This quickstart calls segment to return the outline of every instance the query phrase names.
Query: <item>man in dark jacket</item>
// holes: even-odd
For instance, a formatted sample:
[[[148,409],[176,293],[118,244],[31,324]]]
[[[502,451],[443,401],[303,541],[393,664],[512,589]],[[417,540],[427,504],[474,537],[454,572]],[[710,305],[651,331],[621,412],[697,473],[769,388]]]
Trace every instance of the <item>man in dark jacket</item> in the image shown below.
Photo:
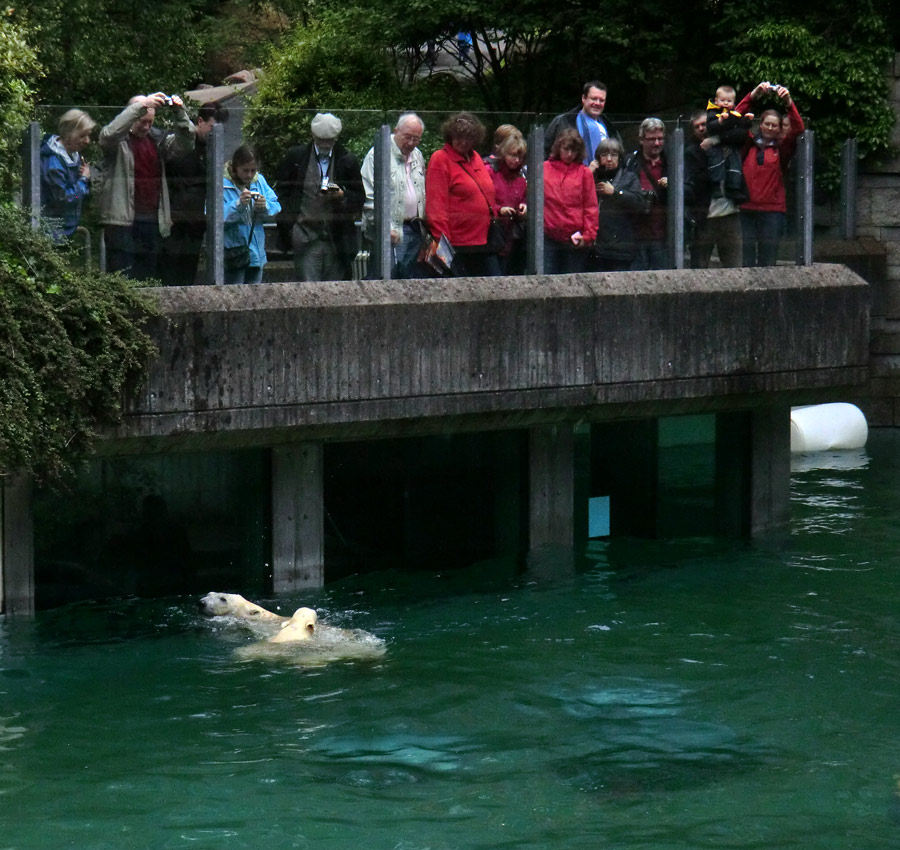
[[[278,218],[279,242],[283,249],[292,249],[297,279],[303,281],[344,280],[350,277],[351,265],[357,250],[356,220],[360,217],[365,197],[358,159],[337,141],[342,128],[340,119],[329,113],[318,113],[311,122],[312,142],[289,148],[276,172],[274,188],[282,205],[282,211]]]
[[[207,136],[216,124],[226,120],[228,112],[215,104],[208,104],[199,109],[195,126],[196,130],[194,150],[169,161],[166,176],[168,185],[172,223],[170,236],[163,242],[160,270],[161,278],[166,285],[191,285],[195,283],[202,243],[206,228],[207,148]]]
[[[612,138],[621,141],[619,134],[607,117],[603,114],[607,98],[607,88],[605,84],[595,80],[584,84],[581,105],[557,116],[552,120],[545,134],[545,159],[549,158],[550,152],[556,136],[565,129],[576,129],[582,137],[585,143],[586,154],[585,165],[589,165],[598,144],[605,139]]]
[[[665,140],[665,125],[659,118],[650,117],[643,120],[639,128],[639,147],[626,159],[625,168],[636,175],[645,198],[644,211],[636,220],[637,253],[631,270],[646,270],[671,268],[667,244],[667,162],[664,150]]]
[[[685,147],[685,207],[691,224],[690,247],[691,268],[708,268],[713,249],[717,248],[721,267],[740,267],[742,263],[742,241],[739,217],[739,204],[745,196],[746,187],[740,169],[740,158],[738,152],[748,132],[740,126],[717,131],[715,144],[733,150],[736,154],[711,160],[708,154],[710,144],[707,111],[699,110],[692,115],[693,141]],[[732,186],[720,173],[731,158],[736,159],[736,185]],[[721,163],[723,167],[715,168],[715,162]]]

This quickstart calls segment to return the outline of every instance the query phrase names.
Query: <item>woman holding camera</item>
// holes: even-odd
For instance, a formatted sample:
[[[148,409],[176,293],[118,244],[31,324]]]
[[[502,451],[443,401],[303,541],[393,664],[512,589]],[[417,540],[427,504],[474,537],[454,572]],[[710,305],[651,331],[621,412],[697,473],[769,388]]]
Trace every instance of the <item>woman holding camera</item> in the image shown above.
[[[743,246],[743,267],[774,266],[777,262],[781,238],[785,232],[786,210],[785,173],[796,149],[797,139],[805,130],[805,125],[786,87],[766,82],[757,85],[738,105],[737,110],[743,115],[749,110],[752,101],[774,96],[781,105],[781,109],[767,109],[760,114],[758,131],[749,137],[744,150],[743,171],[749,194],[748,200],[741,205],[740,216]],[[789,130],[783,132],[783,116],[789,117]]]
[[[281,206],[276,195],[259,171],[259,158],[253,148],[244,144],[236,149],[226,168],[224,183],[224,206],[225,284],[254,284],[262,282],[262,272],[267,260],[265,249],[264,221],[273,217],[281,211]]]
[[[635,230],[635,217],[643,209],[644,200],[638,176],[624,168],[625,153],[621,142],[614,138],[609,138],[600,142],[595,149],[594,158],[589,167],[593,175],[599,208],[599,224],[598,235],[591,253],[588,267],[589,271],[613,271],[630,269],[637,253]]]

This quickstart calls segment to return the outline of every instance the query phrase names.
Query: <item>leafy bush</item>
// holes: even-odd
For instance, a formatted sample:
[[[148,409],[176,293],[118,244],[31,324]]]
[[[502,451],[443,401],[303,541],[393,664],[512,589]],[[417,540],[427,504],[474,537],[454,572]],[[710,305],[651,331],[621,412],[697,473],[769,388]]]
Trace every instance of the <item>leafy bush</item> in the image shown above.
[[[0,250],[0,474],[20,469],[30,470],[41,479],[53,479],[72,471],[101,429],[119,423],[125,393],[139,382],[147,361],[156,350],[141,326],[144,317],[153,309],[147,298],[122,276],[75,271],[45,235],[32,229],[20,210],[4,204],[0,208],[0,231],[5,235]]]
[[[713,72],[747,90],[763,80],[787,86],[809,128],[815,131],[817,154],[817,185],[832,191],[840,180],[840,150],[845,138],[857,138],[860,158],[875,157],[890,151],[890,136],[896,118],[886,101],[888,91],[883,69],[892,55],[882,18],[867,4],[841,7],[835,0],[829,0],[824,5],[805,11],[802,21],[788,18],[773,8],[769,17],[765,8],[758,9],[750,26],[739,27],[736,18],[730,18],[730,25],[734,27],[727,60],[712,65]]]
[[[20,180],[22,133],[30,118],[35,83],[41,72],[35,51],[28,41],[28,33],[25,27],[13,20],[13,10],[0,8],[0,105],[0,195],[9,196]]]

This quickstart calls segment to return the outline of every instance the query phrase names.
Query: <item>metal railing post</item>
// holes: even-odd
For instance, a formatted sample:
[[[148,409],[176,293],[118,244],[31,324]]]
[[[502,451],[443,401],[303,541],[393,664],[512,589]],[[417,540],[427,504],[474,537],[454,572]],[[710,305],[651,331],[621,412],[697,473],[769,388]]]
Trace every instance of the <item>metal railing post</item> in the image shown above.
[[[796,261],[798,265],[810,265],[813,261],[813,210],[814,188],[814,132],[807,130],[798,138],[796,179],[797,245],[797,257]]]
[[[843,239],[850,240],[856,238],[857,218],[856,214],[858,165],[858,144],[856,138],[851,138],[844,141],[841,160],[842,172],[840,194],[840,234]]]
[[[23,165],[23,209],[31,216],[31,227],[38,228],[41,217],[40,166],[40,154],[41,132],[39,122],[30,122],[23,135],[22,153]]]
[[[679,125],[672,132],[667,143],[667,231],[669,262],[669,268],[684,269],[684,187],[685,171],[684,148],[684,131]]]
[[[222,285],[224,281],[224,187],[223,180],[225,163],[224,159],[224,125],[217,123],[209,132],[207,138],[206,185],[206,236],[205,243],[206,265],[206,283],[210,285]]]
[[[372,240],[374,251],[374,265],[370,269],[370,276],[379,279],[390,280],[392,276],[391,212],[391,128],[384,123],[376,135],[374,149],[374,222],[375,228]]]
[[[527,163],[528,175],[527,186],[526,249],[526,274],[544,274],[544,184],[543,177],[544,127],[535,125],[529,134],[528,140]]]

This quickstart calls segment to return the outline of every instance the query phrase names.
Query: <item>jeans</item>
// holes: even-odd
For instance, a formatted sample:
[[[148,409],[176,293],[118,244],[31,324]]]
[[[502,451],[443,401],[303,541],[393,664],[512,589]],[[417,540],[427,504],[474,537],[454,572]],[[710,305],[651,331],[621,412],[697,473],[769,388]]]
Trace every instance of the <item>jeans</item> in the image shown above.
[[[576,248],[573,244],[560,242],[545,236],[544,241],[544,274],[568,274],[585,272],[590,251],[586,247]]]
[[[733,213],[728,215],[707,219],[697,224],[694,240],[691,244],[691,269],[708,268],[713,248],[717,246],[720,263],[723,268],[740,268],[742,264],[742,233],[739,213]]]
[[[666,269],[670,268],[667,245],[664,241],[647,240],[639,242],[636,256],[630,269],[636,271],[643,270]]]
[[[263,269],[259,266],[250,266],[239,269],[225,269],[224,276],[224,283],[227,285],[244,284],[258,284],[262,282]]]
[[[107,225],[104,229],[104,237],[107,255],[106,267],[109,272],[121,272],[127,277],[138,280],[159,277],[158,262],[161,245],[161,239],[156,218],[152,220],[136,220],[129,226]]]
[[[785,212],[766,212],[741,210],[740,215],[743,245],[744,267],[774,266],[777,262],[780,242],[785,230]]]

